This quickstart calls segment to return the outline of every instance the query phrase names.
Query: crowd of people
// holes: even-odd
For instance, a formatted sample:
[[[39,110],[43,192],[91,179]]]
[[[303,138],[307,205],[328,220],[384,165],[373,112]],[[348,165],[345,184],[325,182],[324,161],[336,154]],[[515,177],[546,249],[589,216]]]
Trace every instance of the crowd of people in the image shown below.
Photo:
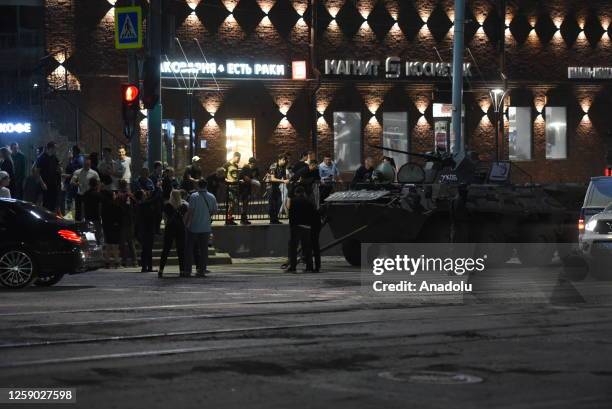
[[[225,202],[225,225],[234,224],[249,225],[249,204],[255,191],[266,188],[263,197],[267,198],[269,223],[280,225],[282,216],[288,216],[290,228],[288,271],[295,271],[298,259],[297,252],[300,246],[307,271],[318,271],[321,267],[318,240],[321,224],[320,204],[333,190],[334,184],[341,182],[340,172],[330,156],[325,156],[320,164],[313,151],[304,152],[293,164],[289,152],[280,156],[262,173],[255,158],[250,158],[241,167],[241,154],[237,152],[221,167],[209,176],[202,175],[202,160],[197,155],[186,168],[182,178],[178,179],[173,168],[156,161],[151,168],[143,167],[137,176],[133,176],[131,160],[124,147],[119,147],[116,157],[110,148],[103,149],[101,157],[97,153],[83,154],[78,146],[72,146],[65,167],[60,163],[55,142],[49,142],[39,153],[28,174],[27,161],[17,142],[0,149],[0,197],[13,197],[38,204],[62,216],[71,214],[75,221],[87,221],[95,227],[97,241],[104,246],[108,267],[140,265],[143,272],[154,272],[152,255],[155,236],[160,234],[163,219],[163,247],[157,274],[162,277],[171,249],[176,247],[182,277],[190,275],[194,259],[197,266],[197,275],[205,275],[213,215],[219,210],[218,201]],[[355,174],[352,183],[364,182],[370,179],[374,170],[372,158],[367,158]],[[140,258],[136,254],[136,241],[140,243]]]

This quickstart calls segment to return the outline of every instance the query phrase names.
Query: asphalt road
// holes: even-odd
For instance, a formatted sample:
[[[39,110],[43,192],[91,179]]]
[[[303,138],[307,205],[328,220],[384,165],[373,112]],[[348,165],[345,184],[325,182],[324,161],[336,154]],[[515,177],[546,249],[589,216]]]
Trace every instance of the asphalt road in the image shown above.
[[[156,275],[122,271],[102,271],[67,277],[53,289],[30,288],[16,292],[0,291],[0,387],[75,387],[77,403],[64,405],[73,408],[416,408],[612,408],[612,343],[611,284],[586,280],[575,285],[519,267],[511,274],[483,277],[485,290],[458,299],[430,298],[415,300],[370,297],[362,290],[359,271],[328,259],[326,273],[305,275],[280,274],[276,262],[237,264],[212,268],[212,274],[206,279],[169,277],[158,281]]]

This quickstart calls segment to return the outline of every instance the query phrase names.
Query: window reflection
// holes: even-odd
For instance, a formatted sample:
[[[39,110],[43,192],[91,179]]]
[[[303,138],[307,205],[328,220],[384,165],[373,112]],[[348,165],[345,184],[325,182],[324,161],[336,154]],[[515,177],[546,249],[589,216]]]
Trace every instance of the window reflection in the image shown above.
[[[567,124],[566,107],[546,107],[545,111],[546,117],[546,159],[567,159]]]
[[[361,114],[358,112],[334,112],[333,116],[334,124],[334,153],[338,169],[342,172],[353,172],[360,166],[361,158]]]
[[[509,127],[508,144],[509,142],[509,159],[515,161],[532,160],[532,130],[531,107],[509,107],[508,111]]]

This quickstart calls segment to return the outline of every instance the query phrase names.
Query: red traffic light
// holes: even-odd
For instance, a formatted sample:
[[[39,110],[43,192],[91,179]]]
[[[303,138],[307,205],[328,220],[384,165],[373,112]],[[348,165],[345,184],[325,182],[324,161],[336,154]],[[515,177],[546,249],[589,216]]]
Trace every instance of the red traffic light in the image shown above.
[[[139,90],[137,86],[133,85],[127,85],[126,87],[125,85],[123,92],[123,98],[125,103],[131,104],[137,101],[138,99],[139,94]]]

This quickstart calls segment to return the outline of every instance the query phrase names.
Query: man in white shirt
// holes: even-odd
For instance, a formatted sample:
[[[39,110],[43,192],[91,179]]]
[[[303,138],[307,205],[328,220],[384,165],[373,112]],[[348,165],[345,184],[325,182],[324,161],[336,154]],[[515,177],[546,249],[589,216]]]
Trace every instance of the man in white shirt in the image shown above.
[[[126,149],[124,146],[120,147],[118,151],[119,157],[119,162],[123,167],[124,170],[121,179],[125,180],[129,183],[131,179],[131,157],[127,156]]]
[[[74,221],[82,221],[82,198],[89,188],[89,181],[92,179],[100,180],[98,173],[95,170],[91,169],[91,159],[85,158],[83,168],[75,170],[71,178],[71,183],[79,188],[75,197],[75,212]]]
[[[338,182],[338,183],[342,182],[340,177],[340,173],[332,159],[330,155],[325,155],[323,162],[319,166],[319,174],[321,179],[320,192],[320,198],[321,202],[330,195],[333,189],[334,183]]]
[[[101,175],[105,175],[111,178],[110,190],[114,191],[118,191],[118,181],[123,178],[124,174],[124,168],[122,164],[118,161],[113,160],[112,155],[112,150],[109,148],[104,148],[102,161],[98,164],[98,171]],[[106,184],[103,180],[103,184],[107,185]]]
[[[196,192],[192,193],[189,199],[189,208],[185,218],[186,237],[185,242],[185,264],[181,276],[187,277],[191,275],[193,255],[196,247],[198,250],[199,256],[197,270],[197,275],[201,277],[205,276],[207,272],[208,252],[208,244],[210,235],[212,231],[211,227],[212,217],[218,210],[218,205],[215,196],[207,191],[207,183],[205,179],[199,179]]]
[[[325,183],[340,182],[340,173],[332,159],[330,155],[325,156],[323,162],[319,166],[319,172],[321,180],[321,183]]]

